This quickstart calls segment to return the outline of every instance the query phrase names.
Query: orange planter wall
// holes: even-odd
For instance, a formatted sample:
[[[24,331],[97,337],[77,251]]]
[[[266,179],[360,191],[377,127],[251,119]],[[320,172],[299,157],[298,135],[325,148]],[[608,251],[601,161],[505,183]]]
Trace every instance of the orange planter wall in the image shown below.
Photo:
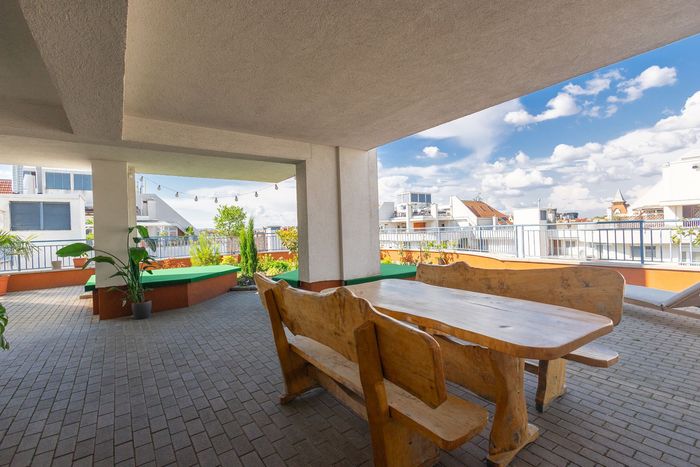
[[[44,271],[40,271],[16,273],[10,276],[8,287],[8,292],[12,292],[41,289],[79,285],[83,285],[95,271],[92,267],[87,269],[67,269]]]
[[[31,271],[11,274],[8,285],[8,292],[13,292],[42,289],[80,285],[84,285],[92,274],[94,274],[94,268],[82,269],[73,269]],[[189,257],[183,258],[172,258],[157,261],[161,267],[191,267],[191,262]],[[282,259],[287,260],[291,259],[291,253],[284,251],[280,252],[260,253],[259,258],[265,255],[269,255],[275,259]],[[240,261],[240,256],[236,254],[236,261]]]
[[[218,296],[227,292],[237,284],[237,274],[234,273],[194,282],[154,288],[146,292],[146,299],[152,301],[152,312],[158,312],[178,308],[184,308]],[[110,288],[100,288],[93,291],[93,314],[99,315],[100,319],[111,319],[131,315],[131,309],[129,304],[123,304],[123,294]]]
[[[451,253],[449,262],[464,261],[472,266],[482,268],[539,269],[569,267],[573,265],[603,267],[610,267],[621,273],[628,284],[637,285],[673,291],[679,291],[700,282],[700,270],[666,268],[657,266],[622,266],[605,262],[591,263],[559,262],[523,260],[504,260],[477,254],[459,253]],[[400,261],[399,250],[381,250],[382,258]],[[437,254],[430,252],[430,261],[437,264]],[[411,253],[414,259],[418,259],[418,251],[406,252],[406,254]]]

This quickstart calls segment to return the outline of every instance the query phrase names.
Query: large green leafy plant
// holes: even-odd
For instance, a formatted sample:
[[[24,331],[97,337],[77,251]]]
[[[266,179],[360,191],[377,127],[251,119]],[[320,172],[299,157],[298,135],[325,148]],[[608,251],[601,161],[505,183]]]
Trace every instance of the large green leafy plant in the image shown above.
[[[127,239],[128,259],[125,261],[113,254],[93,247],[85,243],[73,243],[57,251],[58,257],[79,257],[94,251],[95,255],[87,261],[83,268],[94,262],[113,265],[115,272],[109,277],[121,277],[127,289],[114,288],[125,294],[124,304],[128,301],[132,303],[141,303],[145,301],[145,289],[143,285],[143,274],[151,274],[157,260],[149,254],[148,249],[155,252],[156,246],[156,241],[150,237],[146,228],[142,226],[128,228]]]

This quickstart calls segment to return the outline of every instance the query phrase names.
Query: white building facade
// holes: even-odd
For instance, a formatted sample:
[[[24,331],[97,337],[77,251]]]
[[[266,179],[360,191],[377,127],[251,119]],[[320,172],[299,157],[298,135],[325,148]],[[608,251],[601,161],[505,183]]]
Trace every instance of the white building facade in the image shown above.
[[[39,166],[13,165],[13,192],[17,194],[80,194],[85,202],[85,208],[90,212],[93,208],[93,193],[92,174],[88,171],[83,171],[54,168],[46,168]]]
[[[631,205],[632,211],[638,215],[653,212],[661,212],[664,219],[671,220],[700,218],[700,155],[682,157],[679,161],[670,162],[662,169],[662,179]]]
[[[81,195],[76,193],[60,194],[35,194],[8,194],[0,196],[0,220],[2,230],[10,231],[26,238],[31,238],[35,241],[53,241],[80,240],[85,238],[85,201]]]
[[[396,202],[383,202],[379,208],[380,230],[392,230],[403,229],[410,231],[425,229],[454,228],[482,225],[494,225],[507,223],[507,217],[483,201],[475,200],[462,200],[455,196],[450,197],[448,204],[442,205],[432,202],[432,194],[425,192],[406,192],[398,194]]]

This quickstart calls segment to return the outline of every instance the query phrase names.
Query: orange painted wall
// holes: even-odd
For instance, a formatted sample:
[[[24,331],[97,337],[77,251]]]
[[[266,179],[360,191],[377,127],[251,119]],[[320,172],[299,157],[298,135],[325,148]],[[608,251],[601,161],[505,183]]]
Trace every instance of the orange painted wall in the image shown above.
[[[10,276],[8,287],[8,292],[12,292],[41,289],[79,285],[83,285],[95,271],[92,267],[87,269],[66,269],[46,271],[38,271],[17,273]]]
[[[700,282],[700,270],[666,268],[655,266],[636,267],[632,266],[627,267],[604,262],[598,263],[580,264],[571,262],[565,263],[545,262],[518,260],[503,260],[482,255],[463,253],[451,253],[449,262],[464,261],[474,267],[487,268],[534,269],[540,269],[579,266],[611,267],[621,273],[628,284],[637,285],[673,291],[679,291]],[[393,261],[400,261],[399,250],[382,250],[381,254],[383,259],[389,259]],[[437,263],[437,257],[436,253],[429,253],[430,262]],[[418,259],[418,251],[411,251],[404,254],[412,253],[414,259]]]

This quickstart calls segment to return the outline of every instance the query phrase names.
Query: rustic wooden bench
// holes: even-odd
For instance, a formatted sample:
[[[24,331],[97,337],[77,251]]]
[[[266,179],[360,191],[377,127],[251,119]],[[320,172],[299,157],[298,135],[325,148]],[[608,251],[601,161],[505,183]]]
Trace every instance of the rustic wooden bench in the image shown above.
[[[608,317],[616,325],[620,322],[622,314],[624,279],[618,272],[607,268],[577,267],[519,270],[507,269],[486,269],[470,267],[465,261],[445,266],[418,264],[416,280],[433,285],[532,301],[571,308]],[[618,353],[595,343],[590,343],[573,351],[561,359],[533,361],[526,361],[526,370],[538,375],[538,386],[535,406],[542,412],[553,400],[565,393],[566,388],[565,373],[567,360],[606,369],[619,361]]]
[[[287,403],[311,388],[321,386],[369,423],[375,465],[432,465],[439,460],[439,448],[453,450],[482,431],[487,421],[487,413],[484,408],[447,392],[441,350],[434,338],[428,334],[377,312],[367,301],[354,296],[348,289],[341,288],[331,293],[320,294],[290,288],[285,281],[275,283],[257,273],[255,279],[262,302],[269,314],[285,386],[280,402]]]

